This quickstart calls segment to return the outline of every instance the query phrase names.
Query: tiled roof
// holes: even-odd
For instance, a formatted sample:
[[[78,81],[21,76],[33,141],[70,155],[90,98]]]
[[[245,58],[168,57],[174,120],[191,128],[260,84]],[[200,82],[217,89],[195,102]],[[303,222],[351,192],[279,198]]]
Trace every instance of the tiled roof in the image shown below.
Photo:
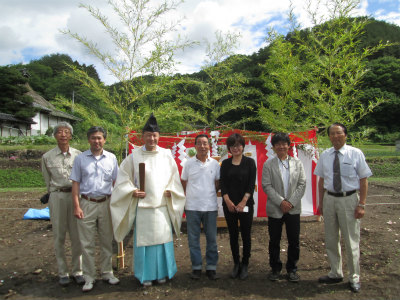
[[[6,121],[10,121],[22,123],[35,124],[37,123],[33,121],[29,121],[16,118],[13,115],[4,113],[0,113],[0,120]]]
[[[50,115],[64,118],[77,121],[82,121],[82,119],[62,111],[57,109],[53,104],[46,100],[32,89],[29,84],[25,85],[28,90],[26,94],[30,96],[34,99],[33,106],[38,108],[42,111],[50,112],[49,113]]]

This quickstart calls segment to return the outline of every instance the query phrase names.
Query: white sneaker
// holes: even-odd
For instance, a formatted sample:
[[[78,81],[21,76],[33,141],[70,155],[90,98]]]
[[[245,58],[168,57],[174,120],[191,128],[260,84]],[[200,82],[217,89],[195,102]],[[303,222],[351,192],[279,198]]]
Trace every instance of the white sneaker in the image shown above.
[[[94,282],[92,281],[89,281],[85,282],[85,283],[82,289],[83,292],[88,292],[92,290],[93,288]]]
[[[161,278],[163,279],[159,279],[157,280],[159,284],[163,284],[166,283],[166,278]]]
[[[115,277],[112,273],[105,273],[107,274],[103,274],[102,280],[107,282],[111,285],[115,285],[119,283],[120,281],[119,279]]]
[[[142,283],[144,287],[148,287],[152,286],[152,281],[148,280],[147,281],[143,281],[143,283]]]

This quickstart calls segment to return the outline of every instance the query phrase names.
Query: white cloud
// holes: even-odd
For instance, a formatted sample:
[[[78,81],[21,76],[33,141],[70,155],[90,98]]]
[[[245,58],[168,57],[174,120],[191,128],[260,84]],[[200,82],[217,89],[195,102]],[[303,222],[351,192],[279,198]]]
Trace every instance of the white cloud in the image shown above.
[[[27,63],[31,59],[54,53],[65,53],[81,63],[94,64],[102,80],[108,84],[114,81],[94,57],[88,54],[85,48],[59,32],[59,28],[68,28],[85,36],[97,43],[104,50],[113,51],[113,45],[105,36],[103,27],[94,20],[85,9],[78,8],[80,2],[86,2],[100,8],[101,12],[107,15],[110,8],[106,5],[106,0],[15,0],[11,1],[2,0],[2,6],[0,12],[0,65],[22,62]],[[213,41],[215,31],[219,30],[223,32],[240,32],[241,37],[238,53],[249,54],[254,53],[264,46],[267,29],[272,26],[284,32],[288,29],[287,14],[289,6],[289,0],[272,1],[262,0],[186,0],[173,15],[175,19],[185,16],[181,24],[182,32],[192,40],[202,42],[206,39]],[[356,15],[370,15],[377,19],[400,25],[400,2],[396,0],[361,0],[361,4]],[[178,71],[182,73],[191,73],[197,71],[203,63],[205,58],[205,46],[201,44],[176,54],[181,63],[178,67]],[[293,0],[295,13],[298,21],[303,27],[311,26],[308,15],[305,11],[305,0]],[[323,14],[327,11],[319,10]]]

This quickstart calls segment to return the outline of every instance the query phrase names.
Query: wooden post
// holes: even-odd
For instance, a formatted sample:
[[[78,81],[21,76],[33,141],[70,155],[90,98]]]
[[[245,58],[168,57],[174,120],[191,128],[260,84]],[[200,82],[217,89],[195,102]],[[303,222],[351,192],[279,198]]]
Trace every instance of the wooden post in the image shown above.
[[[139,163],[139,179],[140,191],[145,191],[145,163]]]
[[[123,242],[119,242],[118,244],[118,248],[117,263],[117,269],[119,270],[124,268],[124,255],[125,255],[124,251]]]

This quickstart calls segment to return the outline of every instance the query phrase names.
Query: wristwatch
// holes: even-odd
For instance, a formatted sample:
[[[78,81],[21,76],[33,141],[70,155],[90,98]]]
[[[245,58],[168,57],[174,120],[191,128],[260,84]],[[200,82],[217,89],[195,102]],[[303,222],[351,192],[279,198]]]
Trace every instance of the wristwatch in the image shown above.
[[[364,208],[365,210],[365,204],[363,204],[359,203],[358,206]]]

